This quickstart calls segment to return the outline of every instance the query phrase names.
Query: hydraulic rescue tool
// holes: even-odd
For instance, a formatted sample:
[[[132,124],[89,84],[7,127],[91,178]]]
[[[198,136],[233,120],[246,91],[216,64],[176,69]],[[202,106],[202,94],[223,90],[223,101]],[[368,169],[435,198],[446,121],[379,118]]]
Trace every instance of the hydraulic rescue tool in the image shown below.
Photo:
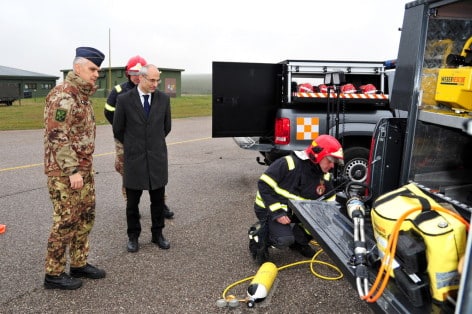
[[[365,220],[366,208],[365,203],[370,199],[370,195],[364,196],[360,196],[361,192],[365,190],[369,191],[367,185],[350,181],[345,188],[345,193],[347,198],[346,205],[347,215],[353,220],[354,250],[354,254],[351,259],[351,264],[355,267],[356,273],[356,285],[359,295],[361,298],[365,296],[369,290],[368,274],[367,253],[364,224]]]

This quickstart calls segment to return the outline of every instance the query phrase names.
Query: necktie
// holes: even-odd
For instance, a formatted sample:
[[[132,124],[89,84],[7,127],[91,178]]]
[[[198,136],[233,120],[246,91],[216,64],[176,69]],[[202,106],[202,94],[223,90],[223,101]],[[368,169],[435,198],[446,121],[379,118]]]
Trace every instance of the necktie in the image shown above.
[[[149,95],[143,95],[144,99],[144,109],[146,113],[146,117],[150,116],[149,115],[150,109],[150,105],[148,99],[149,99]]]

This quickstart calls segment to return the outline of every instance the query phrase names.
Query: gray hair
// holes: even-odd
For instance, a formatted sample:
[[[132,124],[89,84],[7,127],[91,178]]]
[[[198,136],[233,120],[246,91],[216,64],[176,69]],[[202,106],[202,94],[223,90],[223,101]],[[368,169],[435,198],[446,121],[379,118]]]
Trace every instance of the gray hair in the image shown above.
[[[151,68],[156,68],[157,71],[158,69],[155,65],[151,64],[147,64],[143,66],[142,66],[139,72],[139,74],[144,76],[148,74],[148,70]]]
[[[73,66],[77,64],[86,64],[88,60],[86,58],[82,57],[75,57],[73,61]]]

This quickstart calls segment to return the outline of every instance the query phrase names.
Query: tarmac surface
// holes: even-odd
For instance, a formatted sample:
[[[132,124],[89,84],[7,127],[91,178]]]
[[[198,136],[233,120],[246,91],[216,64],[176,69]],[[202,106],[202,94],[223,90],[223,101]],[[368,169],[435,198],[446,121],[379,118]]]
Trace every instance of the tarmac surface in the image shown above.
[[[257,152],[240,149],[231,138],[211,138],[211,117],[173,119],[173,128],[167,139],[169,154],[169,183],[166,190],[168,206],[175,212],[175,218],[166,222],[164,234],[171,244],[170,250],[162,250],[151,243],[149,201],[148,193],[144,193],[140,205],[143,229],[140,239],[140,250],[136,253],[127,253],[126,246],[125,204],[121,192],[121,177],[114,169],[114,148],[111,126],[98,126],[94,162],[96,174],[96,222],[91,234],[91,248],[89,262],[106,270],[107,277],[100,280],[85,279],[82,288],[73,291],[47,290],[43,288],[46,243],[51,225],[52,207],[46,187],[46,177],[43,172],[43,130],[13,131],[0,131],[0,224],[6,225],[6,232],[0,235],[0,313],[353,313],[372,313],[370,307],[359,299],[356,291],[346,279],[328,280],[314,275],[308,263],[302,263],[280,270],[267,298],[251,309],[241,302],[237,307],[218,308],[215,303],[225,293],[243,299],[250,281],[259,268],[249,255],[247,230],[256,220],[253,209],[257,180],[266,167],[256,163]],[[294,251],[272,249],[270,253],[272,261],[279,267],[307,260]],[[319,264],[312,264],[315,272],[331,278],[337,276],[336,271]],[[326,253],[321,253],[319,259],[333,264]],[[241,284],[230,286],[244,279]]]

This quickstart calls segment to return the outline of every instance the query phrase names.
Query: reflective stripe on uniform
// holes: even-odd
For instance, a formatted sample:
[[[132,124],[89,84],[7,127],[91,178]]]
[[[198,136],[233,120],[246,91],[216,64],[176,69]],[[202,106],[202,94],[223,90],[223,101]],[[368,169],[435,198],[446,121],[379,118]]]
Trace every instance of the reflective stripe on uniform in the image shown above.
[[[293,194],[286,190],[278,186],[277,182],[267,175],[263,174],[260,178],[260,180],[264,182],[270,186],[275,192],[277,194],[287,199],[296,200],[305,200],[305,198],[303,198],[297,195]],[[284,204],[278,203],[274,203],[269,207],[271,211],[275,211],[279,209],[282,209],[287,210],[287,206]],[[260,194],[258,197],[260,198]],[[257,199],[256,197],[256,201],[257,203]],[[262,203],[262,198],[261,201]]]
[[[305,232],[307,234],[311,236],[311,234],[309,230],[305,228],[303,224],[299,224],[299,225]]]
[[[295,168],[295,164],[292,156],[287,156],[285,157],[288,165],[288,169],[291,170],[293,170]]]
[[[336,194],[333,194],[332,196],[324,200],[325,201],[329,202],[330,201],[336,201]]]
[[[104,107],[107,111],[113,112],[115,111],[115,107],[107,103],[106,103]],[[114,87],[116,91],[118,94],[122,92],[122,88],[121,85],[117,85]]]
[[[268,208],[273,212],[277,210],[282,209],[286,212],[288,208],[287,205],[278,202],[273,204]],[[255,203],[260,207],[262,208],[266,208],[266,207],[263,200],[262,199],[259,192],[257,192],[256,197]]]
[[[265,208],[265,205],[260,195],[259,191],[258,190],[256,194],[256,198],[255,202],[259,207],[264,208]]]
[[[112,106],[107,103],[105,105],[105,110],[112,112],[116,111],[115,110],[115,107]]]
[[[287,205],[283,204],[279,202],[272,204],[269,206],[270,211],[274,212],[280,209],[285,210],[283,211],[287,211],[288,208]]]

